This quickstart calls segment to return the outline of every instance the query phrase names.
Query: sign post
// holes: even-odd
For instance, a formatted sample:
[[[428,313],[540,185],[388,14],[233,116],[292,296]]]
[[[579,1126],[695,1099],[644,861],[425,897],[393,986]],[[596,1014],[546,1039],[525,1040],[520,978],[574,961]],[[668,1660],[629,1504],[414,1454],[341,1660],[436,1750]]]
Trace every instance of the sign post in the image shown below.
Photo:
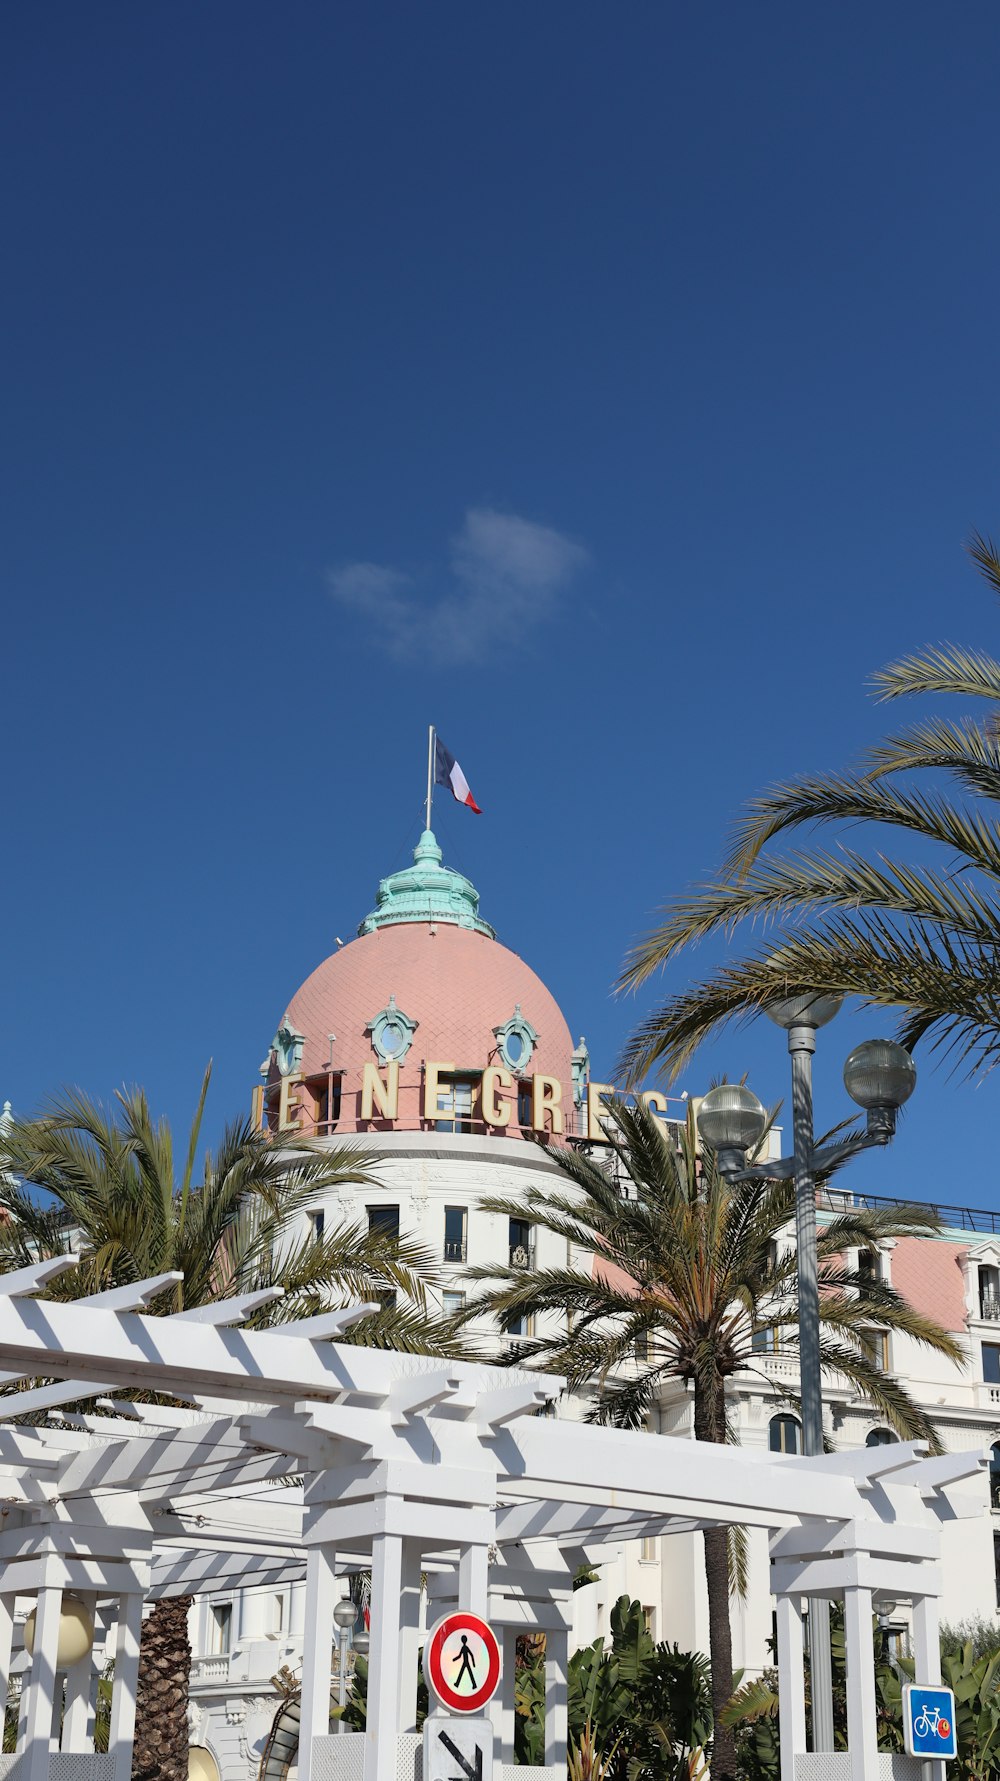
[[[449,1712],[428,1714],[423,1727],[423,1781],[493,1781],[493,1727],[487,1718],[479,1716],[496,1691],[501,1675],[501,1649],[492,1628],[479,1615],[460,1610],[445,1615],[428,1631],[422,1664],[429,1689]]]
[[[493,1767],[493,1728],[489,1719],[433,1714],[425,1719],[423,1735],[423,1781],[492,1781]]]
[[[905,1685],[902,1691],[904,1743],[908,1755],[921,1759],[952,1760],[957,1756],[954,1694],[949,1688],[913,1683]]]

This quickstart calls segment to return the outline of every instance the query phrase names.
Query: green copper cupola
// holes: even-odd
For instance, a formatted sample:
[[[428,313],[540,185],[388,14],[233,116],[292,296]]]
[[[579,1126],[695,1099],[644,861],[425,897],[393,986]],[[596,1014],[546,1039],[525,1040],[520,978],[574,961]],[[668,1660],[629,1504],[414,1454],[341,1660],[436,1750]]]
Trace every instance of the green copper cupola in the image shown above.
[[[494,929],[479,917],[479,893],[466,877],[442,865],[442,851],[432,831],[428,828],[422,835],[414,852],[413,865],[380,880],[376,897],[376,905],[359,927],[359,935],[364,935],[386,926],[409,922],[442,923],[471,929],[490,938],[496,938]]]

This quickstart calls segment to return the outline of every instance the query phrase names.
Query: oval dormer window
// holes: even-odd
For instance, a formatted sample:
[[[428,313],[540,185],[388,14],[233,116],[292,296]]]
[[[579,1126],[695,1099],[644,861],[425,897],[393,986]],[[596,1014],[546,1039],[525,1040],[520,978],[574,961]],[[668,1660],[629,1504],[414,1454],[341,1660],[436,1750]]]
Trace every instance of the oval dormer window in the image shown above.
[[[522,1013],[521,1004],[516,1004],[513,1017],[494,1029],[500,1055],[507,1067],[516,1073],[523,1072],[527,1066],[537,1043],[538,1034]]]
[[[382,1063],[399,1062],[408,1052],[418,1023],[410,1018],[397,1007],[394,995],[391,995],[387,1006],[381,1010],[367,1023],[365,1031],[370,1035],[373,1049]]]

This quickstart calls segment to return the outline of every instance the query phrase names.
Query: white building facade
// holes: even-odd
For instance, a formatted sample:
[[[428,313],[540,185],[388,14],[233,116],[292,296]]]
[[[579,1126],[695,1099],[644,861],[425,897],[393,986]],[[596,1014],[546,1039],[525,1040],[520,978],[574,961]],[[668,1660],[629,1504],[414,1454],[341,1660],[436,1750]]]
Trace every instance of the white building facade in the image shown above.
[[[566,1266],[568,1246],[551,1234],[483,1209],[481,1201],[560,1181],[552,1151],[563,1143],[601,1143],[601,1098],[609,1086],[593,1081],[585,1041],[574,1042],[563,1012],[535,971],[501,943],[479,913],[479,896],[469,881],[446,867],[430,831],[422,836],[411,867],[384,880],[356,939],[326,959],[293,996],[273,1038],[254,1097],[255,1116],[278,1140],[286,1132],[364,1145],[379,1157],[375,1184],[344,1188],[309,1211],[316,1235],[342,1222],[397,1232],[422,1244],[439,1267],[441,1309],[456,1312],[471,1292],[468,1269],[493,1265]],[[871,1261],[913,1302],[961,1335],[969,1357],[964,1371],[899,1336],[883,1346],[882,1361],[930,1412],[946,1450],[980,1449],[1000,1439],[1000,1236],[990,1216],[956,1212],[940,1239],[904,1239]],[[301,1671],[305,1583],[243,1590],[202,1598],[192,1614],[192,1713],[194,1738],[221,1753],[225,1781],[255,1777],[279,1697],[272,1679]],[[681,1534],[629,1543],[603,1565],[597,1582],[574,1597],[574,1638],[585,1643],[606,1630],[610,1608],[623,1592],[641,1602],[654,1637],[707,1651],[708,1625],[700,1535]],[[988,1485],[971,1482],[980,1513],[946,1527],[943,1619],[993,1618],[997,1608],[993,1472]],[[786,1399],[798,1389],[794,1356],[767,1352],[731,1383],[740,1440],[748,1449],[797,1452],[797,1424]],[[752,1672],[769,1663],[773,1623],[765,1533],[750,1531],[750,1594],[733,1605],[734,1662]],[[836,1450],[863,1448],[890,1438],[846,1384],[826,1391],[826,1429]],[[691,1403],[681,1384],[662,1393],[656,1419],[658,1433],[693,1437]],[[479,1331],[500,1352],[516,1349],[533,1332],[522,1324]],[[648,1096],[663,1118],[683,1118],[683,1103]],[[558,1414],[579,1417],[581,1407],[562,1402]]]

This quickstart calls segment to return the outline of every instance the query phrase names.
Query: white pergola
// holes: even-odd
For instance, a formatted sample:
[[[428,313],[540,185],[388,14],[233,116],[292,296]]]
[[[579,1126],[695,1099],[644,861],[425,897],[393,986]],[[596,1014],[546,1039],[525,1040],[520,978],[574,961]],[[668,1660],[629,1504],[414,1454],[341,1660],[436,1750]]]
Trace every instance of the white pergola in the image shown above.
[[[270,1294],[222,1301],[198,1311],[150,1318],[143,1309],[174,1275],[67,1304],[35,1297],[70,1258],[0,1277],[0,1364],[7,1380],[55,1377],[57,1384],[12,1392],[2,1403],[7,1416],[47,1411],[57,1427],[0,1426],[0,1657],[9,1660],[15,1598],[37,1597],[34,1652],[23,1690],[18,1750],[0,1769],[20,1781],[129,1781],[142,1604],[159,1596],[307,1579],[298,1773],[307,1781],[413,1781],[417,1761],[416,1696],[422,1573],[433,1614],[455,1601],[492,1619],[504,1642],[504,1680],[493,1710],[495,1760],[508,1770],[502,1781],[553,1781],[565,1768],[567,1663],[572,1579],[580,1563],[598,1561],[609,1542],[736,1523],[768,1531],[778,1612],[782,1774],[786,1781],[918,1774],[910,1759],[877,1756],[871,1618],[878,1594],[912,1599],[918,1676],[936,1680],[940,1523],[964,1510],[947,1488],[985,1466],[985,1454],[928,1459],[915,1443],[805,1460],[582,1425],[546,1415],[563,1382],[541,1375],[338,1344],[336,1339],[370,1308],[364,1305],[261,1331],[242,1323]],[[850,1752],[806,1755],[802,1646],[803,1597],[823,1594],[844,1597],[847,1642]],[[364,1566],[373,1572],[367,1732],[329,1735],[334,1606],[342,1572]],[[58,1624],[64,1591],[98,1605],[117,1627],[109,1755],[94,1754],[91,1659],[57,1675]],[[519,1631],[547,1632],[545,1770],[513,1770],[514,1642]],[[128,1403],[116,1393],[157,1392],[191,1406],[182,1410]],[[59,1406],[101,1397],[105,1415],[63,1415]]]

